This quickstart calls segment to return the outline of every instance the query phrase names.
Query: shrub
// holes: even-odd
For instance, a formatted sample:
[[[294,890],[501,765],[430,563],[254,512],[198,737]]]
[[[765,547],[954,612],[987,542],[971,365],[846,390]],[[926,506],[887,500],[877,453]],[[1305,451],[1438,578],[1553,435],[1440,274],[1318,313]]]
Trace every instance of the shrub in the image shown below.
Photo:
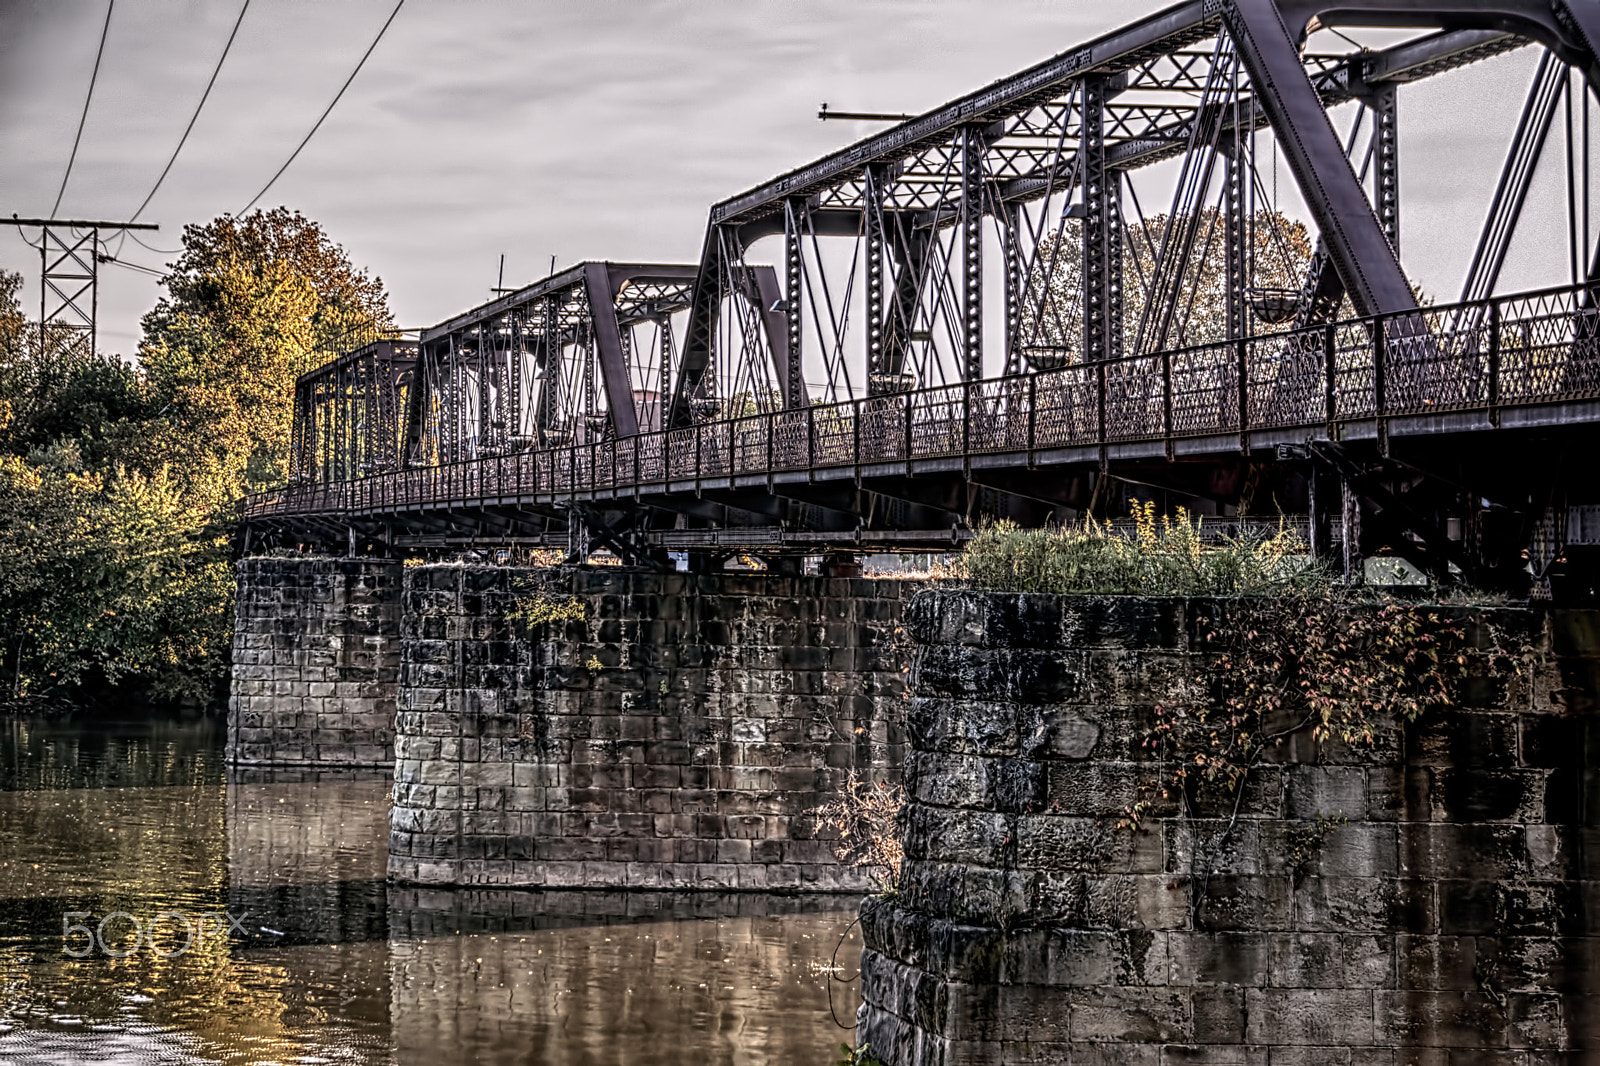
[[[901,786],[882,783],[872,786],[864,785],[856,771],[851,769],[841,796],[813,810],[820,827],[838,832],[839,836],[834,852],[841,862],[871,868],[878,881],[880,889],[887,897],[897,890],[903,854],[897,821],[904,804],[904,792]]]

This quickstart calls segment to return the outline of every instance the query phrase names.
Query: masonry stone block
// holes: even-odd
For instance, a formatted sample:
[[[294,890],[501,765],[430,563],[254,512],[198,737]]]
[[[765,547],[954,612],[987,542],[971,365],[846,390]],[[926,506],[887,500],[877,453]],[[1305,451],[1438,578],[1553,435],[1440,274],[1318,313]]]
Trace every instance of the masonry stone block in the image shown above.
[[[1414,722],[1379,722],[1371,745],[1291,739],[1254,766],[1238,792],[1174,789],[1148,745],[1154,708],[1203,698],[1205,628],[1227,605],[1207,600],[989,594],[942,588],[920,592],[904,608],[905,625],[918,643],[907,717],[905,860],[898,895],[863,903],[862,1000],[856,1033],[892,1066],[997,1062],[1409,1066],[1600,1062],[1600,838],[1596,778],[1600,612],[1557,617],[1519,608],[1440,608],[1482,640],[1490,626],[1573,661],[1467,684],[1457,706],[1433,709]],[[1125,825],[1138,803],[1139,827]]]
[[[905,676],[889,635],[912,588],[899,581],[843,582],[748,575],[662,575],[615,569],[544,571],[503,567],[431,565],[407,569],[398,594],[407,607],[399,627],[397,789],[393,824],[420,836],[390,866],[394,880],[428,877],[433,883],[752,890],[863,891],[872,885],[866,870],[839,866],[829,840],[817,838],[811,811],[836,796],[851,770],[869,782],[898,780],[904,744]],[[506,621],[521,596],[579,602],[584,617],[526,629]],[[1015,771],[992,787],[1026,792]],[[409,808],[420,803],[443,818],[428,824]],[[433,860],[425,867],[411,860],[421,849]]]
[[[236,664],[231,680],[228,759],[235,766],[388,768],[392,765],[401,613],[398,583],[400,564],[396,561],[293,556],[244,558],[238,562],[234,653]]]

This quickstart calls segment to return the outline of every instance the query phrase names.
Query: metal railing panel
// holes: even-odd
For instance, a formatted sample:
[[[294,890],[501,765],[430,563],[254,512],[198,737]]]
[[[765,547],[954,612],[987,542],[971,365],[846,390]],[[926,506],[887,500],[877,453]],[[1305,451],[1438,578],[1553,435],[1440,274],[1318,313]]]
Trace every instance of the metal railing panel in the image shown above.
[[[880,462],[905,459],[907,442],[907,415],[910,408],[910,393],[895,393],[869,397],[861,402],[860,412],[861,424],[861,462]]]
[[[1158,354],[1116,361],[1106,364],[1103,375],[1105,431],[1106,439],[1136,439],[1163,435],[1165,400],[1163,389],[1163,360]]]
[[[1029,416],[1031,388],[1027,379],[1022,376],[981,381],[973,384],[968,391],[969,411],[967,433],[968,451],[975,453],[987,453],[1028,450],[1029,444]]]
[[[810,446],[810,465],[819,467],[854,464],[855,460],[857,414],[854,403],[849,402],[811,408],[812,426]]]
[[[1251,428],[1263,428],[1308,425],[1326,421],[1327,372],[1326,331],[1319,327],[1282,334],[1251,338],[1245,342],[1246,390],[1246,425]]]
[[[712,476],[1089,444],[1115,440],[1172,438],[1440,411],[1476,409],[1600,396],[1600,308],[1590,287],[1576,286],[1458,305],[1435,307],[1110,362],[745,417],[612,441],[499,455],[325,483],[298,482],[245,499],[246,517],[425,506],[431,503],[533,493],[566,493],[663,481],[672,476]]]
[[[1168,386],[1171,432],[1176,435],[1202,435],[1235,430],[1240,426],[1237,347],[1234,343],[1221,343],[1174,353],[1168,359]]]
[[[912,457],[940,457],[962,454],[966,424],[966,405],[964,388],[958,385],[915,392],[912,403],[911,452]]]

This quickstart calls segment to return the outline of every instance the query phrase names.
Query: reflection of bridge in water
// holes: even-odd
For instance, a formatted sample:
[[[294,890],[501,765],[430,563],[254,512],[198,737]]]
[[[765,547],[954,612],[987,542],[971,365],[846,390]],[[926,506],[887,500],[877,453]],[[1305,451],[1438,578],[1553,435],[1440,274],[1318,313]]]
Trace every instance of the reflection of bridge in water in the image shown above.
[[[1560,557],[1575,565],[1600,488],[1583,461],[1600,407],[1586,140],[1571,115],[1588,112],[1600,15],[1530,0],[1494,5],[1353,3],[1324,18],[1345,25],[1416,26],[1410,39],[1364,51],[1303,30],[1318,4],[1181,4],[714,206],[699,262],[684,267],[585,263],[402,341],[377,340],[307,375],[299,382],[291,482],[247,502],[247,536],[256,544],[309,544],[411,553],[494,545],[554,545],[647,558],[667,549],[786,554],[867,548],[949,548],[987,516],[1038,524],[1087,512],[1113,516],[1138,496],[1217,515],[1305,513],[1317,551],[1398,552],[1432,571],[1514,586]],[[1526,46],[1542,53],[1521,119],[1512,130],[1458,304],[1420,307],[1400,263],[1399,96],[1403,86]],[[1568,286],[1527,295],[1493,296],[1540,163],[1567,166]],[[1285,157],[1314,227],[1315,249],[1303,263],[1287,253],[1283,218],[1267,208],[1261,167],[1268,149]],[[1285,289],[1265,267],[1271,249],[1299,272]],[[1153,225],[1143,205],[1161,203],[1167,220]]]

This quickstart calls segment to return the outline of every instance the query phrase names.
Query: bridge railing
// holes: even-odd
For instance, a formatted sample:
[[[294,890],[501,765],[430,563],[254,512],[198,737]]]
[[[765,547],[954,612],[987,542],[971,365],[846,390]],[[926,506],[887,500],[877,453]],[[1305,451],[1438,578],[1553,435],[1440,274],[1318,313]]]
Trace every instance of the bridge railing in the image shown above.
[[[1124,441],[1199,437],[1372,418],[1522,405],[1600,396],[1600,301],[1589,286],[1573,286],[1473,303],[1433,307],[1086,365],[753,415],[617,440],[483,457],[337,483],[294,484],[246,499],[247,516],[403,509],[442,503],[539,494],[565,494],[698,479],[990,453],[1023,452]]]

